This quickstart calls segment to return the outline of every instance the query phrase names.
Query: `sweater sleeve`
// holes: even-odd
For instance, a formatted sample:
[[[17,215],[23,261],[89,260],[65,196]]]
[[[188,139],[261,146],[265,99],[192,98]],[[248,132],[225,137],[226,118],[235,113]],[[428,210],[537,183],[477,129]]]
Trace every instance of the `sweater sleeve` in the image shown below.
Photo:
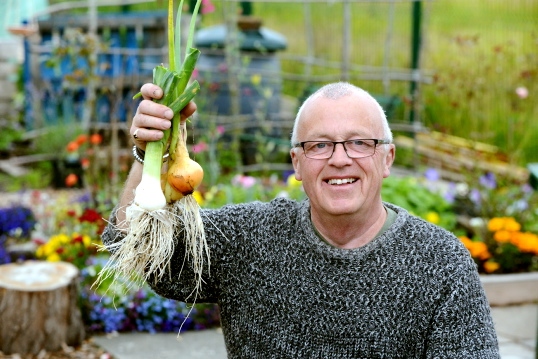
[[[447,290],[439,304],[432,322],[427,347],[427,358],[458,358],[495,359],[499,358],[498,345],[489,306],[477,272],[470,256],[466,262],[455,265],[453,275],[447,283]]]
[[[158,280],[150,277],[147,283],[155,292],[164,297],[185,302],[212,303],[218,302],[222,275],[233,262],[233,258],[237,256],[237,248],[239,243],[243,243],[251,238],[257,223],[253,218],[260,218],[258,213],[263,210],[263,204],[258,201],[246,204],[234,205],[228,205],[218,209],[202,209],[200,213],[203,221],[205,235],[209,250],[208,256],[204,256],[203,281],[200,291],[195,295],[194,289],[196,285],[195,275],[191,258],[186,251],[184,232],[181,228],[176,228],[172,239],[175,243],[175,249],[170,262],[170,272]],[[115,228],[116,209],[110,216],[109,224],[102,235],[102,240],[105,246],[112,252],[114,251],[113,243],[121,243],[126,234]]]

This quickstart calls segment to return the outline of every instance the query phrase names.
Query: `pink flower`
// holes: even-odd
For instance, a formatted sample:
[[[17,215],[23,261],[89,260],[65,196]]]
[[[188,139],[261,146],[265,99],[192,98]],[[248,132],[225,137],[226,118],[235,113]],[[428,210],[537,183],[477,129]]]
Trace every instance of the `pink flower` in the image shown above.
[[[526,87],[522,86],[518,87],[515,90],[516,95],[521,99],[525,99],[528,97],[529,93],[528,89]]]
[[[219,64],[217,68],[218,68],[218,71],[223,73],[226,72],[227,72],[227,67],[226,63],[223,63]]]
[[[201,7],[201,15],[211,13],[215,11],[215,7],[211,2],[210,0],[202,0]]]
[[[225,134],[224,133],[225,131],[225,127],[221,125],[220,125],[216,127],[216,130],[219,135]]]
[[[200,153],[205,151],[208,149],[208,145],[204,142],[200,142],[198,143],[193,145],[191,151],[192,149],[192,152],[196,154],[196,153]]]
[[[256,179],[255,178],[251,176],[247,176],[239,174],[232,179],[232,184],[237,185],[239,185],[246,189],[250,188],[251,187],[256,183]]]

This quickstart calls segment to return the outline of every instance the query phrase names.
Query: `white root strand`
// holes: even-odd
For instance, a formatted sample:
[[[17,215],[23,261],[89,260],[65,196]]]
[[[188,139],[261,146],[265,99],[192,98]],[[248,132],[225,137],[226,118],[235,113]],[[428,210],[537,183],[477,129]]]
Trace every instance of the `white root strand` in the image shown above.
[[[200,208],[193,195],[187,195],[173,205],[179,213],[179,217],[182,221],[183,230],[185,234],[183,237],[185,241],[186,252],[186,256],[190,257],[192,264],[196,284],[194,289],[195,299],[201,288],[203,280],[202,276],[204,265],[204,261],[207,260],[207,267],[210,268],[210,257],[209,248],[207,244],[203,223],[200,213]]]
[[[189,259],[195,276],[195,287],[187,299],[194,295],[193,301],[195,301],[202,287],[204,263],[207,259],[207,267],[210,267],[210,256],[200,212],[200,207],[192,195],[188,195],[173,204],[167,205],[163,210],[147,211],[132,203],[127,209],[127,216],[130,230],[123,239],[109,246],[111,254],[109,260],[100,273],[94,285],[98,285],[111,276],[114,282],[120,281],[124,278],[129,278],[134,286],[141,286],[144,281],[152,280],[157,282],[166,275],[170,275],[170,264],[175,248],[175,229],[181,228],[185,247],[185,260]]]

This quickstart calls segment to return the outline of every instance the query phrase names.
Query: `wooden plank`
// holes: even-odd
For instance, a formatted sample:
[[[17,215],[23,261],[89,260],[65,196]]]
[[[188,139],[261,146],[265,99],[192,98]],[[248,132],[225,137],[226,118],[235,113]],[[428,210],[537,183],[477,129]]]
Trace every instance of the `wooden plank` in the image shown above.
[[[451,137],[449,142],[445,142],[438,140],[443,138],[435,135],[433,139],[426,134],[420,134],[416,140],[405,136],[397,136],[394,140],[396,146],[413,150],[420,158],[421,162],[433,167],[460,174],[464,174],[470,171],[491,172],[510,179],[519,183],[524,183],[528,181],[529,177],[529,171],[525,168],[507,163],[498,158],[503,156],[496,147],[485,144],[481,144],[477,146],[477,143]],[[458,143],[464,146],[458,148]]]

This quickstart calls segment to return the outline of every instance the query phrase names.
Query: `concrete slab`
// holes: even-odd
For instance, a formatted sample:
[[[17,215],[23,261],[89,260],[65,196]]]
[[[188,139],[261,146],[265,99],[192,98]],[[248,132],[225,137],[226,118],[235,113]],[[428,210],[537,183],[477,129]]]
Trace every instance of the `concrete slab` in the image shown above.
[[[499,337],[505,337],[511,340],[521,341],[526,340],[535,341],[537,337],[538,317],[538,304],[525,304],[523,305],[512,306],[494,307],[491,308],[492,315],[495,327]]]
[[[207,330],[194,332],[185,332],[179,336],[173,333],[150,334],[146,333],[121,333],[113,335],[103,336],[96,336],[92,338],[95,343],[106,350],[117,359],[146,359],[150,358],[169,359],[226,359],[227,355],[225,347],[222,333],[220,329]]]

